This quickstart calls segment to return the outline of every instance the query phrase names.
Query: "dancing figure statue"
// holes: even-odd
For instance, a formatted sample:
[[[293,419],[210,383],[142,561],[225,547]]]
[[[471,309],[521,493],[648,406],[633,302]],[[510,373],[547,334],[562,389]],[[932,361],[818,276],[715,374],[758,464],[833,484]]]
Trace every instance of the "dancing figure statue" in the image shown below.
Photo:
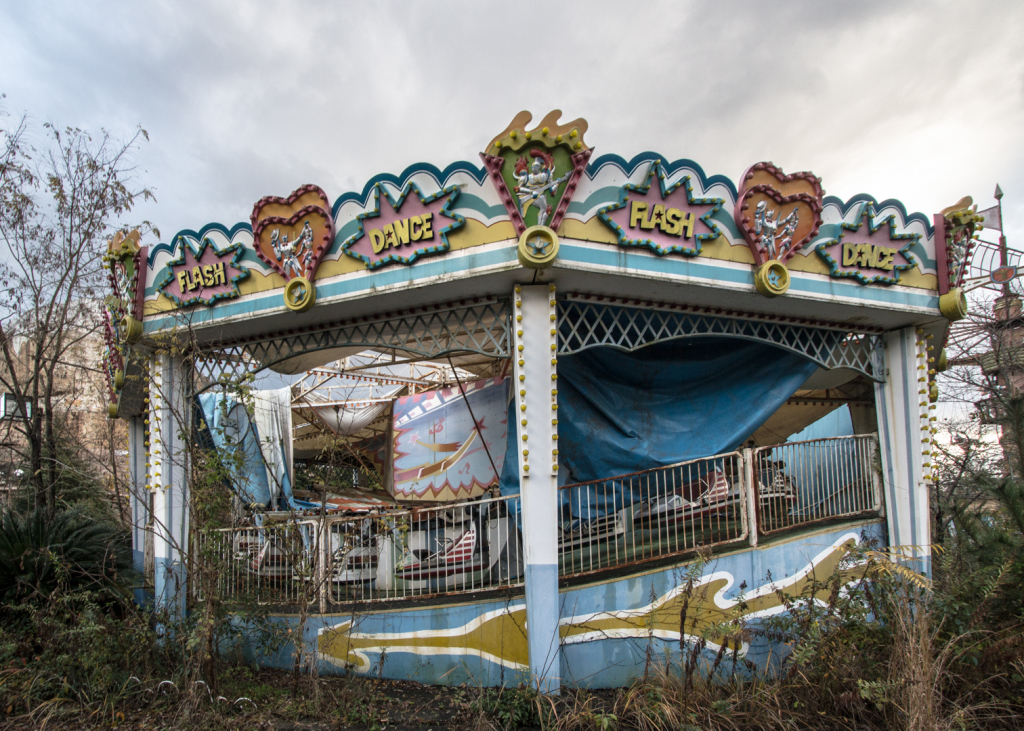
[[[763,200],[757,204],[754,220],[754,232],[759,236],[758,245],[761,250],[767,252],[767,259],[776,259],[787,251],[792,245],[792,239],[798,224],[798,211],[795,207],[786,217],[782,218],[767,209],[767,202]]]
[[[134,287],[123,264],[119,266],[114,265],[114,276],[116,287],[117,296],[122,302],[124,307],[130,310],[134,298],[133,293]]]
[[[312,245],[313,233],[310,223],[306,221],[303,229],[295,241],[290,242],[287,234],[281,234],[279,228],[273,231],[271,237],[271,243],[275,256],[286,276],[291,272],[291,277],[301,277],[306,267],[312,259],[313,249]]]
[[[516,183],[514,190],[518,197],[520,211],[524,219],[530,205],[537,204],[537,225],[545,225],[553,207],[548,203],[547,195],[553,196],[558,186],[570,178],[570,172],[559,178],[554,178],[555,168],[553,157],[544,150],[532,149],[528,153],[533,159],[529,164],[525,157],[519,157],[516,163],[515,172]]]

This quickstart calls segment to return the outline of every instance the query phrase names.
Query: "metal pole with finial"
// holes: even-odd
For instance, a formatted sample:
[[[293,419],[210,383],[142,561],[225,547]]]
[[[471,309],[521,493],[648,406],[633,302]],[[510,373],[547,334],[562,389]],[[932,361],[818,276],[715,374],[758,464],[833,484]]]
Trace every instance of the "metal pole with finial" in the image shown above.
[[[999,218],[999,229],[1000,233],[999,240],[1000,262],[1000,267],[1004,268],[1008,266],[1008,250],[1002,222],[1001,200],[1003,196],[1003,192],[997,182],[994,195],[997,201]],[[1010,298],[1010,283],[1007,281],[1002,284],[1002,296],[1006,298]]]

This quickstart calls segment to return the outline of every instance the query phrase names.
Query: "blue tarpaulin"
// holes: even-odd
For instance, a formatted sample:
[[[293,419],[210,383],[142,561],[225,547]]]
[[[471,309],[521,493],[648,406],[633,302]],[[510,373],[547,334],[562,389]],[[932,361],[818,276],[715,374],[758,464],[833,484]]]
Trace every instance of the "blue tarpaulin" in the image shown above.
[[[293,506],[292,485],[287,471],[276,470],[279,474],[275,479],[269,473],[276,471],[268,468],[268,461],[273,465],[282,461],[285,449],[279,439],[262,441],[255,422],[244,405],[231,395],[222,393],[206,393],[198,396],[197,401],[204,420],[197,425],[200,443],[217,450],[224,460],[229,475],[227,482],[245,504],[275,509]]]
[[[612,477],[735,450],[817,369],[816,364],[802,356],[761,343],[734,339],[704,337],[658,343],[630,353],[609,347],[594,348],[558,359],[558,376],[560,485]],[[515,445],[508,445],[501,478],[501,494],[518,494],[519,480]],[[617,508],[632,501],[629,495],[616,496]],[[574,504],[572,513],[580,518],[579,509]],[[515,430],[509,430],[509,440],[515,440]]]

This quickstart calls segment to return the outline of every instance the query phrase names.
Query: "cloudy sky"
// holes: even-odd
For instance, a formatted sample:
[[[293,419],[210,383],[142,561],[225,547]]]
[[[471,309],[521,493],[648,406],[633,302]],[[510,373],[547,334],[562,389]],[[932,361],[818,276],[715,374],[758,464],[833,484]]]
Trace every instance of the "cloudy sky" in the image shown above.
[[[478,152],[522,108],[539,117],[554,107],[589,120],[588,142],[600,153],[634,154],[651,149],[671,159],[691,157],[709,173],[737,178],[749,163],[770,159],[790,172],[809,169],[822,177],[827,193],[846,198],[861,192],[901,199],[909,209],[932,213],[968,194],[986,208],[998,181],[1005,192],[1004,209],[1010,242],[1024,249],[1024,4],[1020,0],[955,2],[579,2],[244,2],[240,0],[63,2],[7,0],[0,5],[0,90],[6,112],[42,122],[109,130],[124,137],[140,124],[151,136],[137,153],[139,177],[158,197],[135,212],[158,226],[166,242],[180,229],[246,220],[255,200],[267,194],[283,195],[307,181],[321,185],[333,199],[381,172],[398,173],[414,162],[479,161]]]

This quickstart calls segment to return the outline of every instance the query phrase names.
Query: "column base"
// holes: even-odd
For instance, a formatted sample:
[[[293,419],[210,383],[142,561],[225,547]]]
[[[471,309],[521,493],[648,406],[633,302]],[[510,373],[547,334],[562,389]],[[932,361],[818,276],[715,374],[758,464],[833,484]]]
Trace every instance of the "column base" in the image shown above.
[[[547,694],[559,694],[561,682],[561,660],[559,626],[560,612],[558,586],[558,564],[526,564],[526,575],[527,633],[531,677],[539,693]]]

